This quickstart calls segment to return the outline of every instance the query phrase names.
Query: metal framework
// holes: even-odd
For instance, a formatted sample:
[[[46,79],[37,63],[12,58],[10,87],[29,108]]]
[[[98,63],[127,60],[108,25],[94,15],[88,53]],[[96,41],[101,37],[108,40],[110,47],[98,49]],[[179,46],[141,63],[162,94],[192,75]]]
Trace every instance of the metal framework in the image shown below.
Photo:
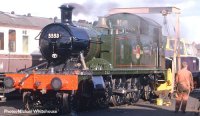
[[[165,13],[169,14],[171,13],[180,14],[180,9],[176,7],[135,7],[133,8],[115,8],[110,10],[108,14],[110,15],[112,14],[121,13],[125,13],[140,14],[146,14],[155,13],[159,13],[163,14]]]

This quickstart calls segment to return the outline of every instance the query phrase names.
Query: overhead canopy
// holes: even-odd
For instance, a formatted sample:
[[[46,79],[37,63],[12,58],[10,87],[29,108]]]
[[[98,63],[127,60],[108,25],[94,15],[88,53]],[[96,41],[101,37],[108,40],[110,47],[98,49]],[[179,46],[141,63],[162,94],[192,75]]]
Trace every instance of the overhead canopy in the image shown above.
[[[117,8],[111,9],[108,13],[109,15],[119,13],[125,13],[138,14],[142,14],[157,13],[166,13],[164,12],[169,13],[175,13],[179,14],[180,13],[180,9],[175,7],[136,7],[132,8]]]

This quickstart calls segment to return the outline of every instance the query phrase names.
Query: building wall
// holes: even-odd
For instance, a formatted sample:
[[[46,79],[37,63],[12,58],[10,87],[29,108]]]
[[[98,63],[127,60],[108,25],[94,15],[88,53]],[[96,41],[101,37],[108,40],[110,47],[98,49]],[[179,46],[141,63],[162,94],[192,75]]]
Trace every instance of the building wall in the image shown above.
[[[0,50],[0,72],[15,72],[21,69],[30,67],[35,65],[39,63],[42,58],[42,57],[39,50],[39,40],[35,40],[35,38],[40,32],[40,30],[38,29],[17,28],[10,27],[6,27],[0,26],[0,32],[4,33],[4,49],[2,50]],[[15,36],[15,34],[10,35],[13,41],[14,40],[13,38],[16,38],[16,52],[9,52],[9,30],[15,30],[16,34],[16,37]],[[27,36],[28,38],[28,50],[26,51],[23,50],[24,45],[27,46],[24,44],[23,43],[23,36]]]
[[[31,54],[40,54],[39,49],[39,41],[34,39],[36,38],[35,37],[39,34],[40,30],[32,29],[15,28],[9,27],[1,27],[0,25],[0,32],[3,32],[4,34],[4,50],[0,50],[0,54],[8,54],[9,52],[8,42],[9,40],[9,30],[12,29],[10,30],[15,30],[16,32],[16,52],[10,52],[10,54],[28,54],[26,55]],[[28,51],[27,53],[23,52],[23,36],[28,36]],[[26,32],[26,34],[22,33],[25,32]]]

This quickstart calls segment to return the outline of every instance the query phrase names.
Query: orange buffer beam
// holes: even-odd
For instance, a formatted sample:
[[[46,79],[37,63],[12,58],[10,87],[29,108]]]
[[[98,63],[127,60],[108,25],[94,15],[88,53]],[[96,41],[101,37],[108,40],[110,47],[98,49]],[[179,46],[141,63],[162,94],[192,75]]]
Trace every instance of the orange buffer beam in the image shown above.
[[[15,73],[17,74],[6,74],[6,77],[9,77],[13,79],[14,80],[14,84],[13,87],[17,89],[27,89],[40,90],[44,89],[48,90],[52,90],[51,85],[51,80],[56,77],[60,79],[62,83],[62,87],[58,90],[77,90],[78,88],[78,75],[59,74],[32,74],[28,75],[28,76],[20,85],[20,83],[22,80],[27,74],[21,74]]]

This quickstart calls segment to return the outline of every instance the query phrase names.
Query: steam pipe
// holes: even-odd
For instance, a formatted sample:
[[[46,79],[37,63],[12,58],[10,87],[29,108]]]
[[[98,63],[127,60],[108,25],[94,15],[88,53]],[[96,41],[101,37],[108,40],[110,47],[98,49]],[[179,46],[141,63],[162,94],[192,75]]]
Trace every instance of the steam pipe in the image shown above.
[[[86,70],[88,69],[86,65],[83,53],[81,51],[80,55],[80,59],[83,66],[83,69]]]

